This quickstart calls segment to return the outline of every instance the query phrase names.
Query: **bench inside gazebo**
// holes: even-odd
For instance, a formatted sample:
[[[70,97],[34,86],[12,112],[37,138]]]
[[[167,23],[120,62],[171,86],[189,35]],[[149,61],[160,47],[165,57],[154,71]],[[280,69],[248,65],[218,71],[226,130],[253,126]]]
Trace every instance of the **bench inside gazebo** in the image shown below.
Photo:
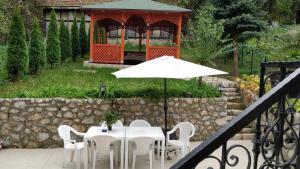
[[[82,6],[81,9],[90,16],[90,62],[97,63],[111,63],[122,64],[127,60],[147,61],[164,55],[174,56],[178,58],[180,57],[180,41],[182,26],[185,22],[190,14],[191,10],[186,9],[149,0],[122,0],[112,2]]]

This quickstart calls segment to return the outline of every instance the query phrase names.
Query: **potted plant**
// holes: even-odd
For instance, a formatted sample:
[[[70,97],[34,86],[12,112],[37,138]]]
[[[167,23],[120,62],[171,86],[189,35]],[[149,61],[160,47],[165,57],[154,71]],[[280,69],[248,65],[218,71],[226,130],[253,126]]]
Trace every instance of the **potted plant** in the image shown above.
[[[105,120],[108,128],[108,130],[112,130],[112,125],[120,119],[119,115],[115,112],[106,112],[104,115]]]

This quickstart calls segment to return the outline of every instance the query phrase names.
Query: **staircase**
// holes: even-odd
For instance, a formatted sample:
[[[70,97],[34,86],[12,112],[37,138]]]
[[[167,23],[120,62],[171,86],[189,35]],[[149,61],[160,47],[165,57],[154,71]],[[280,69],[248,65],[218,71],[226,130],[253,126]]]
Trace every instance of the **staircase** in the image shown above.
[[[219,88],[223,97],[227,98],[228,102],[227,107],[227,119],[228,123],[230,121],[242,112],[245,108],[244,104],[242,102],[242,97],[239,91],[239,89],[235,82],[222,78],[207,77],[203,79],[204,82],[212,84],[213,86],[217,86],[221,83],[223,85]],[[253,125],[248,125],[247,127],[243,128],[241,132],[235,135],[232,139],[237,140],[252,140],[254,135],[254,130],[252,126]]]

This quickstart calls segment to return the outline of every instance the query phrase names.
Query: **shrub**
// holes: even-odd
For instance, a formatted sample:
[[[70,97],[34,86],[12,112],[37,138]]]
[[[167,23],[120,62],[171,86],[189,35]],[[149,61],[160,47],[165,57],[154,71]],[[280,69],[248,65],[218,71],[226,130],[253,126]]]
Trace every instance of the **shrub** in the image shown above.
[[[85,18],[84,14],[81,18],[80,26],[79,37],[79,41],[81,52],[80,52],[82,59],[84,56],[87,52],[87,37],[85,23]]]
[[[66,27],[64,22],[62,20],[60,23],[60,40],[61,56],[61,62],[64,63],[67,58],[72,56],[72,51],[71,47],[70,36],[68,28]]]
[[[224,29],[221,22],[215,22],[213,17],[213,13],[216,9],[211,6],[206,6],[197,12],[195,20],[191,25],[189,29],[189,33],[190,33],[189,37],[183,37],[183,45],[186,49],[184,53],[186,56],[202,64],[211,63],[212,65],[212,59],[219,55],[220,47],[217,45],[221,43],[221,39]]]
[[[7,51],[7,66],[8,78],[12,80],[16,80],[18,79],[25,74],[26,68],[26,63],[28,58],[26,46],[24,24],[23,25],[23,20],[20,13],[20,9],[18,6],[15,10],[13,15],[9,33],[9,43]]]
[[[49,27],[47,41],[46,50],[47,60],[48,62],[51,66],[52,69],[54,65],[55,64],[59,63],[60,57],[60,45],[58,29],[57,24],[55,11],[53,10],[52,9],[51,15]]]
[[[32,74],[37,74],[45,65],[45,49],[43,37],[41,32],[37,17],[35,17],[33,23],[33,29],[31,33],[30,45],[29,52],[29,72]]]
[[[73,61],[76,61],[77,56],[80,55],[79,37],[78,33],[77,20],[75,15],[74,20],[72,25],[72,29],[71,32],[72,32],[71,36],[72,52],[72,57]]]

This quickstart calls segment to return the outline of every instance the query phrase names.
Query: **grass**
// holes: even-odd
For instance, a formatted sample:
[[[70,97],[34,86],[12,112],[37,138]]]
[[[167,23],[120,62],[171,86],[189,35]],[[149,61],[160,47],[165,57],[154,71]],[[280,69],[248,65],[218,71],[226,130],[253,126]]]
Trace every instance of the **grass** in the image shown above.
[[[107,86],[107,91],[104,97],[141,97],[157,99],[163,97],[163,80],[159,79],[116,79],[111,73],[118,70],[117,69],[103,68],[93,69],[83,68],[82,62],[73,63],[71,62],[57,68],[51,70],[49,69],[43,71],[40,75],[32,76],[26,76],[22,81],[16,82],[7,82],[0,85],[0,98],[15,98],[19,97],[24,98],[51,98],[55,97],[74,98],[97,98],[99,95],[99,84],[104,82]],[[168,82],[168,93],[169,97],[218,97],[219,95],[218,91],[213,87],[209,85],[205,85],[199,86],[196,80],[185,81],[185,80],[170,80]],[[84,71],[78,72],[73,70],[86,70],[84,69],[95,70],[95,73]]]

